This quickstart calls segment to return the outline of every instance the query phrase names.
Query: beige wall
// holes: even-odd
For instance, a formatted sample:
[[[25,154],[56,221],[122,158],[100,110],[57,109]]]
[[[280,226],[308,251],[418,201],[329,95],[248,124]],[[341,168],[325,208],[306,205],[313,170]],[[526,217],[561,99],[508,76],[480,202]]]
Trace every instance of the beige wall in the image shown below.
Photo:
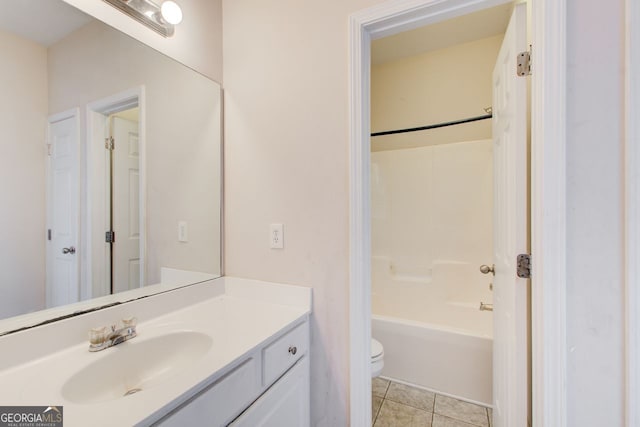
[[[415,127],[484,115],[484,108],[492,106],[492,73],[503,36],[499,35],[372,66],[371,75],[371,110],[372,132]],[[373,151],[491,138],[491,120],[485,120],[466,124],[420,132],[376,137],[371,140]]]
[[[77,7],[85,12],[134,37],[218,82],[222,82],[222,13],[221,6],[222,0],[182,0],[178,2],[183,11],[183,22],[177,26],[175,35],[170,38],[165,38],[144,26],[101,0],[64,0],[65,2]]]
[[[159,283],[160,279],[160,268],[165,267],[219,274],[220,244],[219,216],[220,184],[220,97],[219,86],[210,80],[102,23],[94,21],[66,38],[49,49],[49,109],[54,113],[77,107],[81,108],[82,136],[86,135],[84,113],[86,104],[141,85],[145,88],[147,209],[147,284]],[[187,220],[189,228],[189,243],[178,242],[177,233],[179,220]],[[97,164],[104,161],[104,151],[101,143],[97,152]],[[87,147],[84,141],[82,147],[82,164],[86,165]],[[89,190],[85,184],[82,188],[83,200],[87,200]],[[84,168],[84,184],[93,172]],[[95,285],[100,277],[88,278],[84,277]],[[96,236],[103,243],[103,233]]]
[[[228,0],[223,3],[224,44],[225,128],[225,274],[311,286],[314,292],[312,327],[312,426],[345,426],[348,419],[348,304],[349,300],[348,259],[348,14],[376,3],[372,0],[309,2],[278,0]],[[269,250],[269,223],[284,223],[284,250]]]
[[[0,126],[2,133],[0,140],[0,150],[2,154],[0,162],[0,240],[2,244],[0,252],[0,284],[2,295],[0,299],[0,318],[7,317],[45,308],[45,168],[46,152],[45,147],[47,123],[47,81],[46,68],[47,60],[46,49],[34,43],[0,31],[0,55],[2,62],[0,73]]]

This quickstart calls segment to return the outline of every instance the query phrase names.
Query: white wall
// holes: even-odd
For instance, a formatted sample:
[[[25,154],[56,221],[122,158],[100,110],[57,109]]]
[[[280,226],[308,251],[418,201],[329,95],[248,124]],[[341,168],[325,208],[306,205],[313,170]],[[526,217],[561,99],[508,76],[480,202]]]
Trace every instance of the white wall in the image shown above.
[[[62,0],[68,3],[133,37],[166,54],[218,82],[222,82],[222,19],[221,0],[182,0],[178,2],[183,12],[183,22],[176,27],[175,35],[170,38],[165,38],[139,23],[108,4],[101,0]]]
[[[623,426],[624,384],[625,380],[623,344],[624,324],[623,259],[624,236],[623,219],[623,110],[624,79],[623,75],[624,23],[623,18],[624,4],[622,0],[615,0],[604,3],[594,0],[568,0],[567,81],[567,228],[567,282],[568,406],[568,426]]]
[[[81,110],[83,140],[85,135],[84,110],[86,104],[141,85],[145,86],[147,210],[147,284],[159,283],[160,279],[160,267],[166,267],[220,274],[220,258],[220,97],[219,86],[208,79],[142,44],[132,41],[126,36],[102,23],[94,21],[53,46],[49,50],[49,109],[53,113],[80,106]],[[181,219],[187,221],[189,228],[189,242],[178,242],[178,223]],[[103,163],[104,150],[101,142],[90,159],[95,164]],[[87,155],[86,142],[82,149],[83,166]],[[85,278],[96,286],[100,277]],[[83,201],[91,189],[83,186]],[[98,234],[99,241],[104,242],[103,232]],[[85,178],[92,174],[84,170]]]
[[[2,154],[0,164],[0,239],[2,243],[0,251],[0,283],[2,294],[0,301],[0,319],[45,308],[45,177],[47,106],[46,50],[37,44],[0,31],[0,55],[2,62],[0,73],[0,126],[2,133],[0,140],[0,150]]]

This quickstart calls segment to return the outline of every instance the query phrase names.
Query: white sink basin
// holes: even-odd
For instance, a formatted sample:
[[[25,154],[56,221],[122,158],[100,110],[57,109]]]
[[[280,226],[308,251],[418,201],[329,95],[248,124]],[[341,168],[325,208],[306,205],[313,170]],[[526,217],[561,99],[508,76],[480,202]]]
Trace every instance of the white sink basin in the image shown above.
[[[76,403],[95,403],[118,399],[159,385],[190,367],[210,350],[212,338],[203,333],[187,331],[179,331],[144,340],[141,336],[94,354],[101,357],[76,373],[64,383],[61,393],[66,400]]]

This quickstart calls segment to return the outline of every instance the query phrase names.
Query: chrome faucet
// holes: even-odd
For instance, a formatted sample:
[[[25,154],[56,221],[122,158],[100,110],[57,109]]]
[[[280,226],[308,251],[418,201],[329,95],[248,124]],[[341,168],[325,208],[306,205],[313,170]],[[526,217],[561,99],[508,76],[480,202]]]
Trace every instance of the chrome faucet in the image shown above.
[[[110,326],[110,328],[105,327],[93,328],[89,331],[90,341],[89,351],[92,352],[100,351],[119,344],[137,336],[136,328],[137,324],[137,320],[134,316],[130,318],[122,319],[121,325],[116,324]]]

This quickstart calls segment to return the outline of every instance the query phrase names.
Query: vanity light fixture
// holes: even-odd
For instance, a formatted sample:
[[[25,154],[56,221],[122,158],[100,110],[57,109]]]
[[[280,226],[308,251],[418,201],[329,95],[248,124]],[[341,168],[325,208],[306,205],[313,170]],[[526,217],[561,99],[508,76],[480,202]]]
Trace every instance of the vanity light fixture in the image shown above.
[[[175,30],[174,26],[182,21],[182,12],[178,4],[172,1],[164,1],[161,6],[150,0],[103,0],[106,2],[165,37],[170,37],[174,35]]]
[[[161,14],[164,20],[169,23],[175,25],[179,24],[182,20],[183,17],[181,7],[173,1],[167,0],[162,3],[161,8]]]

